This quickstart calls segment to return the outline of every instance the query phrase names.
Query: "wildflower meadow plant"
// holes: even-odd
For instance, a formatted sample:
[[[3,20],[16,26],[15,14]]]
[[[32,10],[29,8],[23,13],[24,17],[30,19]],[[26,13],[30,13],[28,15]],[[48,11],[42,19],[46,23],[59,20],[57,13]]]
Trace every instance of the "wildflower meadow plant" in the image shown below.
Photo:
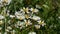
[[[49,0],[48,2],[45,0],[45,3],[44,0],[43,0],[43,3],[41,2],[42,0],[40,1],[40,0],[0,0],[0,34],[44,34],[45,33],[45,34],[48,34],[51,33],[51,31],[53,32],[55,29],[51,29],[51,28],[55,28],[60,25],[58,25],[56,26],[56,24],[54,24],[53,22],[55,22],[54,20],[58,20],[59,19],[59,17],[57,19],[55,19],[55,15],[57,18],[58,14],[52,14],[52,13],[55,13],[55,12],[52,12],[52,11],[50,12],[50,10],[54,9],[53,11],[58,9],[54,9],[54,7],[51,7],[55,5],[52,5],[49,7],[50,4],[51,2]],[[58,21],[55,21],[58,22]],[[53,8],[51,9],[51,8]],[[51,20],[53,20],[51,21]],[[51,23],[53,23],[51,24]],[[50,30],[52,30],[50,31]],[[50,3],[49,2],[50,2]],[[54,3],[53,3],[54,4]],[[58,3],[57,4],[58,4]],[[57,12],[56,12],[57,13]],[[57,15],[57,16],[56,15]],[[54,18],[53,17],[54,17]]]

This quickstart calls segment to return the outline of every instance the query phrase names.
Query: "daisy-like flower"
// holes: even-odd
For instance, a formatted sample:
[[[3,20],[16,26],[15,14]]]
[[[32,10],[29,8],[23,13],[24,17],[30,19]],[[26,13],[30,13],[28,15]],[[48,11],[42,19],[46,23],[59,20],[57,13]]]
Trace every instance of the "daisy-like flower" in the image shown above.
[[[2,4],[2,2],[4,0],[0,0],[0,7],[4,6]]]
[[[27,10],[29,10],[28,6],[27,8],[23,7],[24,12],[29,13],[29,11]]]
[[[27,34],[36,34],[36,32],[30,32]]]
[[[25,27],[25,23],[23,22],[18,21],[16,25],[15,23],[15,27],[19,28],[21,29]],[[19,26],[20,26],[21,27],[19,27]]]
[[[45,21],[38,21],[38,25],[39,24],[43,26],[47,24],[43,22]]]
[[[24,12],[29,13],[28,9],[29,11],[28,6],[25,10],[27,11]]]
[[[31,17],[27,14],[25,14],[25,18],[27,18],[27,19]]]
[[[40,28],[40,25],[35,25],[35,28],[38,29]]]
[[[0,20],[6,18],[4,16],[0,14]]]
[[[15,13],[16,18],[21,20],[25,19],[24,13],[16,12]]]
[[[12,0],[0,0],[0,7],[3,7],[5,5],[9,5],[11,1]]]
[[[27,28],[28,25],[32,25],[32,24],[30,20],[24,20]]]
[[[11,1],[12,0],[3,0],[4,5],[9,5]]]

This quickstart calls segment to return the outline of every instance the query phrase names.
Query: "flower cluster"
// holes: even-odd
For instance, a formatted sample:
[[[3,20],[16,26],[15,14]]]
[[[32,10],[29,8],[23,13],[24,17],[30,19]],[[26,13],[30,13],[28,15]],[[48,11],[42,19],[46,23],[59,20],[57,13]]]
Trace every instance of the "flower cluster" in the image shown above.
[[[42,21],[40,17],[36,16],[36,15],[39,11],[39,10],[35,8],[31,8],[25,7],[27,8],[24,7],[22,8],[18,11],[15,11],[14,15],[11,15],[9,10],[6,10],[8,11],[4,14],[0,14],[0,25],[6,24],[5,25],[5,33],[10,32],[11,33],[15,33],[15,30],[13,29],[17,28],[22,29],[30,26],[34,26],[36,29],[40,29],[40,27],[46,25],[44,22],[45,21]],[[2,29],[2,27],[0,27],[0,32]],[[4,11],[0,13],[6,12]],[[5,16],[6,13],[7,16]],[[7,17],[9,18],[6,18]],[[29,32],[29,34],[30,34],[30,33]]]
[[[9,5],[11,1],[12,0],[0,0],[0,7],[2,7],[6,5]]]

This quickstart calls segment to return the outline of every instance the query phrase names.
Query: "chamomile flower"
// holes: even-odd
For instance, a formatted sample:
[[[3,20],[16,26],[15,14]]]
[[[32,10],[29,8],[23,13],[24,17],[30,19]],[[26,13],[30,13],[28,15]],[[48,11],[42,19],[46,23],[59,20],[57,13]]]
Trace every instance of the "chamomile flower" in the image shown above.
[[[24,14],[19,12],[15,12],[15,14],[16,18],[21,20],[25,19],[25,18]]]
[[[41,25],[43,26],[47,24],[43,22],[45,21],[41,21],[37,23]]]
[[[26,13],[30,13],[29,12],[28,10],[29,10],[27,6],[25,13],[26,11]]]
[[[27,28],[28,25],[32,25],[32,24],[30,20],[24,20]]]
[[[27,14],[25,14],[25,18],[27,19],[31,17]]]

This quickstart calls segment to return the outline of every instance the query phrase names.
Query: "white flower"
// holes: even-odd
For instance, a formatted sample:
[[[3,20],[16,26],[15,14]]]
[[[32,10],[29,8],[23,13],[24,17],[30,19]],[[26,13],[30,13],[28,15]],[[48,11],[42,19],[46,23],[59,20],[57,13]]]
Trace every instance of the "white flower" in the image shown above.
[[[26,25],[26,26],[31,25],[32,25],[31,21],[29,20],[24,20]]]
[[[6,18],[4,16],[0,15],[0,20]]]
[[[43,26],[47,24],[43,22],[45,21],[41,21],[37,23],[41,25]]]
[[[32,8],[28,10],[32,11],[34,13],[35,11],[35,13],[39,11],[39,10],[35,8],[36,9]]]
[[[15,13],[16,18],[21,20],[25,19],[24,13],[16,12]]]
[[[30,15],[26,14],[25,13],[25,18],[27,18],[27,19],[31,17]]]
[[[0,34],[2,34],[1,31]]]
[[[0,7],[3,7],[5,5],[9,5],[11,1],[12,0],[0,0]]]
[[[17,24],[13,25],[17,28],[19,28],[19,26]]]
[[[9,12],[11,11],[7,10],[7,16],[9,16]]]
[[[4,34],[7,34],[7,32],[4,32]]]
[[[28,9],[29,11],[28,6],[25,10],[27,11],[24,12],[29,13]]]
[[[40,9],[41,7],[38,5],[36,5],[36,8]]]
[[[0,21],[0,25],[2,25],[4,23],[1,19]]]
[[[1,4],[3,0],[0,0],[0,4]]]
[[[40,20],[40,17],[36,16],[33,16],[32,19],[37,21]]]
[[[58,18],[60,19],[60,15]]]
[[[24,25],[26,24],[23,22],[18,21],[16,25],[15,24],[16,27],[21,29],[25,27]],[[20,26],[20,27],[19,28],[19,26]]]
[[[3,7],[2,2],[4,0],[0,0],[0,7]]]
[[[33,12],[35,12],[35,13],[39,11],[39,10],[35,8]]]
[[[19,20],[16,24],[16,25],[20,25],[20,21]]]
[[[11,18],[14,18],[16,16],[14,15],[10,15]]]
[[[5,1],[4,5],[9,5],[11,1],[12,0],[3,0],[4,3]]]
[[[30,32],[27,34],[36,34],[36,32]]]
[[[25,28],[25,26],[21,26],[20,29]]]
[[[24,22],[20,22],[19,24],[20,26],[24,26],[26,24]]]
[[[31,8],[28,10],[32,11],[35,9]]]
[[[10,30],[13,28],[9,26],[8,25],[7,29]]]
[[[12,32],[11,30],[11,34],[15,34],[16,31],[14,29]]]
[[[40,25],[35,25],[35,28],[38,29],[40,28]]]
[[[9,30],[7,29],[4,30],[7,32],[9,32]]]

